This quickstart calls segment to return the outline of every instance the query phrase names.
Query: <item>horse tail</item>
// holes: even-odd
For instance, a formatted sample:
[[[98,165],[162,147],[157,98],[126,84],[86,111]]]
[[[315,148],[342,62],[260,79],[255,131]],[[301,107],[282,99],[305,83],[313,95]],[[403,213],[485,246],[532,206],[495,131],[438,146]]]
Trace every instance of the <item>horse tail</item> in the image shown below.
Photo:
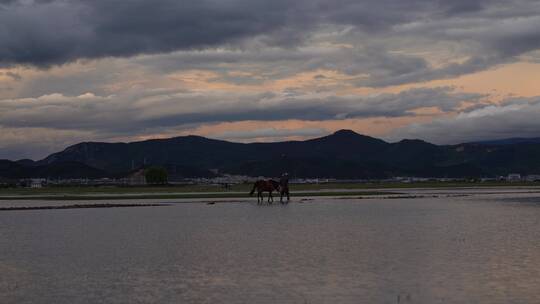
[[[251,197],[254,193],[257,186],[258,182],[255,182],[252,189],[250,193],[250,195]]]

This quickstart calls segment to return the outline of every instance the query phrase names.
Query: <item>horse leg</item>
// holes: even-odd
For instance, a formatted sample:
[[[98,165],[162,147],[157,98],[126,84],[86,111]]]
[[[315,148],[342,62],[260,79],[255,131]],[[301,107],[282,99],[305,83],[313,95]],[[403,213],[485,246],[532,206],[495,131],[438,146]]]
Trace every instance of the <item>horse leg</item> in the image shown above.
[[[273,200],[272,193],[272,191],[269,191],[268,199],[268,203],[271,204],[272,204]]]

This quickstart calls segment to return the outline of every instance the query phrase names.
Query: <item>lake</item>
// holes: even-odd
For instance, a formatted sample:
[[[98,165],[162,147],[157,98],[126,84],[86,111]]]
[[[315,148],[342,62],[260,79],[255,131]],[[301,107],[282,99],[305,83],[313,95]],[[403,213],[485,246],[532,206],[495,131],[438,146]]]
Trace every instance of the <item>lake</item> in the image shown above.
[[[0,212],[0,303],[364,303],[538,303],[540,296],[540,194],[512,193],[430,198],[352,199],[318,198],[300,203],[299,199],[289,205],[258,206],[251,201],[217,203],[213,205],[183,202],[161,207],[16,211]]]

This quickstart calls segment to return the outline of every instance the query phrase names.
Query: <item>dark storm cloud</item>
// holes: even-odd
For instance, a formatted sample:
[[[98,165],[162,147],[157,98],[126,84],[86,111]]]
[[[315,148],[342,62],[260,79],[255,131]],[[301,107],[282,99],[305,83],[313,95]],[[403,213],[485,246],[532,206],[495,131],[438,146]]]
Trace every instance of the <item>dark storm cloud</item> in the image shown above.
[[[128,56],[137,54],[167,52],[180,49],[202,48],[232,43],[244,38],[267,33],[277,33],[286,26],[296,24],[296,20],[302,20],[302,11],[295,5],[283,0],[271,1],[253,1],[243,0],[221,1],[208,0],[204,1],[184,1],[162,0],[153,1],[129,0],[59,1],[36,1],[29,3],[14,1],[4,2],[3,8],[0,12],[0,60],[5,64],[29,64],[45,66],[52,64],[59,64],[81,58],[95,58],[111,56]]]
[[[401,22],[408,22],[429,6],[426,0],[395,1],[301,0],[296,1],[280,0],[214,0],[192,1],[160,0],[113,0],[29,1],[3,1],[0,17],[2,21],[2,51],[0,57],[5,64],[15,63],[41,65],[57,64],[82,58],[94,58],[110,56],[127,56],[144,53],[170,52],[174,50],[200,48],[233,44],[242,39],[263,35],[266,43],[285,46],[298,43],[322,24],[351,24],[367,30],[382,30]]]
[[[3,0],[0,5],[0,62],[5,65],[16,64],[28,64],[42,66],[64,63],[82,58],[120,57],[149,53],[165,53],[177,50],[202,49],[213,47],[242,47],[242,42],[247,39],[259,37],[259,41],[271,46],[293,46],[299,44],[322,28],[333,25],[353,26],[356,30],[368,34],[385,35],[394,31],[396,26],[420,22],[428,24],[415,34],[421,37],[448,20],[476,20],[487,25],[501,15],[509,17],[518,17],[529,9],[529,13],[537,9],[533,2],[522,0],[504,1],[471,0],[465,1],[399,0],[299,0],[295,1],[281,0],[206,0],[200,1],[148,0],[73,0],[23,1]],[[507,36],[488,37],[486,43],[493,42],[495,46],[505,48],[499,52],[512,56],[538,47],[538,36],[531,32],[523,37]],[[442,35],[440,39],[446,39],[449,35]]]

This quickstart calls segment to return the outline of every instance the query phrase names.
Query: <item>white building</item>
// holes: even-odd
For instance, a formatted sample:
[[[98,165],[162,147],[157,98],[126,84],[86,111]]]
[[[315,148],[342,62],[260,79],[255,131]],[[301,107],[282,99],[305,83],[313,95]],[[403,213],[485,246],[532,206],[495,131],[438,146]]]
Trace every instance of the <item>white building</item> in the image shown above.
[[[525,180],[529,182],[533,182],[540,181],[540,175],[527,175],[525,178]]]
[[[510,182],[518,182],[522,180],[521,175],[516,173],[512,173],[507,176],[506,180]]]
[[[28,186],[31,188],[42,188],[46,181],[45,179],[37,178],[32,178],[34,179],[30,179]]]

